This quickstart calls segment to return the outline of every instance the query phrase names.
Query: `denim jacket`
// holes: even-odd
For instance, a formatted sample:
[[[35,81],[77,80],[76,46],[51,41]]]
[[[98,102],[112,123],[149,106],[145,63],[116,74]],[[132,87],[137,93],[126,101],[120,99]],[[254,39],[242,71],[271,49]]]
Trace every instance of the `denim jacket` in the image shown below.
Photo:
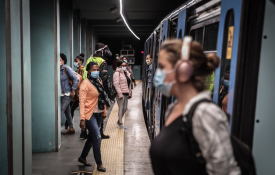
[[[62,93],[67,93],[73,91],[71,90],[76,90],[79,82],[79,79],[75,73],[72,69],[71,67],[67,66],[66,67],[66,73],[65,72],[64,70],[65,66],[64,64],[60,69],[60,77],[61,89]],[[73,82],[72,86],[69,82],[70,81],[68,77],[69,76],[70,78]],[[65,74],[67,73],[68,75],[68,76]]]

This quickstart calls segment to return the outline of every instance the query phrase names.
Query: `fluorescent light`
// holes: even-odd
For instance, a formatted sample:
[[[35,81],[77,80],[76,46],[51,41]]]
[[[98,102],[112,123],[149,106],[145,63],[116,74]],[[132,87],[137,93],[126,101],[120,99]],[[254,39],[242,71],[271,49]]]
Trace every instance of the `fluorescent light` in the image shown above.
[[[122,5],[122,0],[120,0],[120,14],[124,22],[131,33],[139,40],[141,39],[131,30],[131,29],[126,21],[124,16],[122,12],[123,4]]]

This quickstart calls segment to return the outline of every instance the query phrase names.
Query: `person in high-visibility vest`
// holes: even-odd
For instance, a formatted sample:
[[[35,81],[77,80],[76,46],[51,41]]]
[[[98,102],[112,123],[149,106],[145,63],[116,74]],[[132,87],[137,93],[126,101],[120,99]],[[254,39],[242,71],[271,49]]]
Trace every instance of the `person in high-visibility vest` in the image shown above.
[[[215,72],[212,73],[212,74],[206,77],[205,82],[205,89],[208,90],[213,94],[214,86],[215,76]]]

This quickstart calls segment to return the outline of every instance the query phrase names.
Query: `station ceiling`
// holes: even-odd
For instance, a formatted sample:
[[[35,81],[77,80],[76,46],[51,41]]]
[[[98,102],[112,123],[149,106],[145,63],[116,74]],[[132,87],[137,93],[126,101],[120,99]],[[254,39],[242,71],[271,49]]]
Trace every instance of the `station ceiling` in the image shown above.
[[[134,32],[142,39],[144,39],[148,37],[163,18],[179,6],[183,4],[187,0],[123,0],[123,12],[126,19],[128,23]],[[79,9],[81,14],[84,18],[88,19],[90,23],[94,26],[94,29],[99,37],[133,37],[132,33],[128,30],[123,21],[117,23],[115,19],[120,16],[119,11],[114,14],[110,12],[110,8],[114,7],[115,5],[119,8],[120,7],[119,0],[74,0],[75,6]]]

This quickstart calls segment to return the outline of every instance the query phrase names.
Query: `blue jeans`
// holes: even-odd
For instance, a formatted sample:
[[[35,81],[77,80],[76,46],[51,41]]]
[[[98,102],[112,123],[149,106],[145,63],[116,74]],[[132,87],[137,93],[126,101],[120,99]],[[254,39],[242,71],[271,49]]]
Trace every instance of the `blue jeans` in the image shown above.
[[[92,146],[93,148],[94,158],[96,162],[97,166],[103,165],[102,164],[100,147],[101,145],[101,135],[99,129],[100,125],[101,127],[102,119],[102,113],[94,113],[90,119],[85,121],[86,125],[86,129],[87,128],[89,132],[87,141],[86,142],[81,155],[81,158],[86,160],[86,158],[88,155],[91,148]]]
[[[65,112],[65,116],[66,116],[69,127],[73,127],[72,117],[71,114],[71,110],[70,105],[71,97],[69,96],[62,96],[61,99],[61,118]]]

